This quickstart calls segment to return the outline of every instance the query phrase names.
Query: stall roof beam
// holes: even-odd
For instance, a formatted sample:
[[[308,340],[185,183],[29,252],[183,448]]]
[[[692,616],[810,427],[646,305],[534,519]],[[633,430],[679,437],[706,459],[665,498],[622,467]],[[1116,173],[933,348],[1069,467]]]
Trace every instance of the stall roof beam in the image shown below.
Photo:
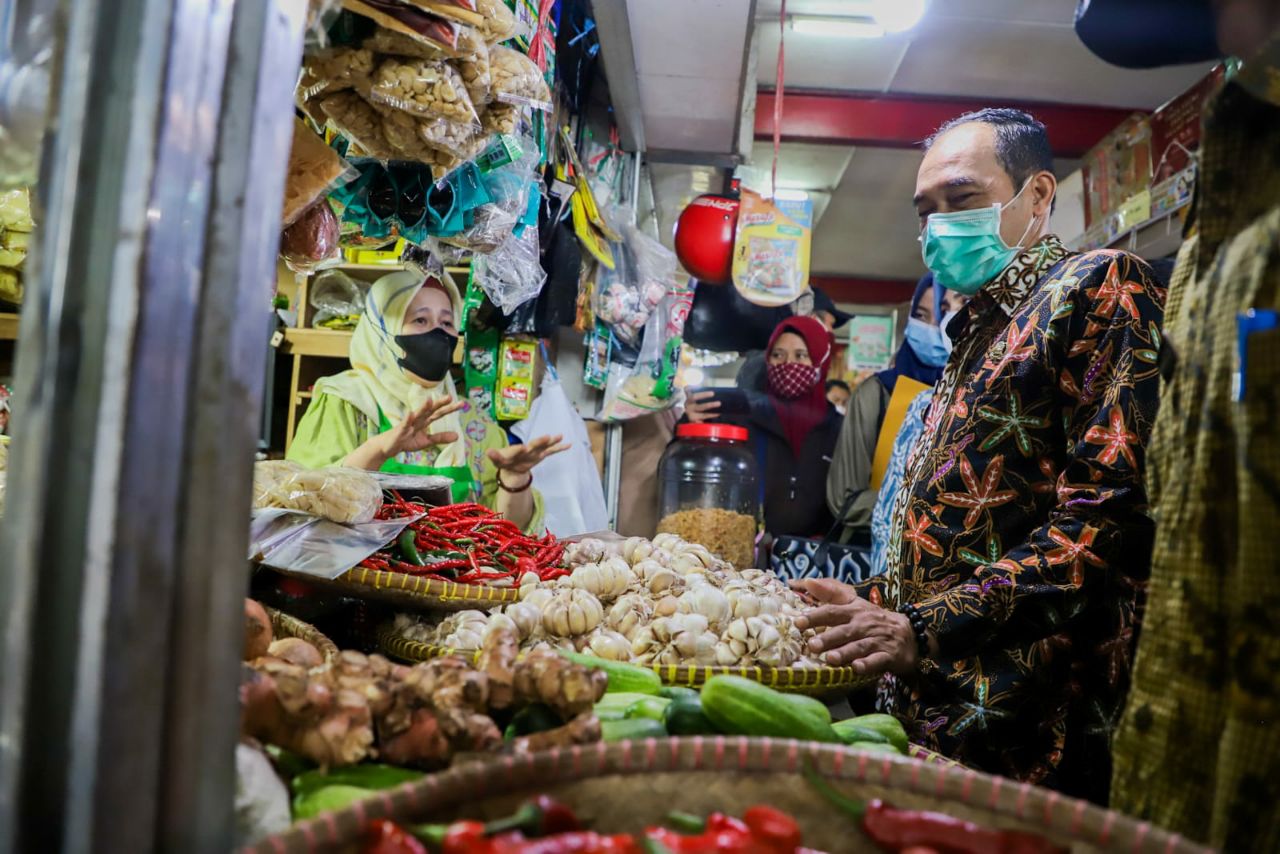
[[[782,139],[787,141],[894,148],[915,148],[943,123],[964,113],[988,107],[1009,106],[1025,109],[1044,122],[1048,129],[1055,156],[1063,158],[1079,158],[1135,111],[1106,107],[956,98],[938,98],[856,93],[820,93],[787,91],[783,103]],[[775,92],[761,90],[758,95],[755,130],[757,140],[772,140]]]
[[[645,130],[638,72],[627,5],[623,0],[607,0],[595,3],[592,8],[599,33],[602,57],[614,118],[617,124],[622,149],[633,152],[645,150]]]
[[[865,305],[896,304],[908,301],[912,295],[916,282],[911,280],[888,279],[834,275],[815,275],[811,276],[811,284],[824,292],[836,303]]]

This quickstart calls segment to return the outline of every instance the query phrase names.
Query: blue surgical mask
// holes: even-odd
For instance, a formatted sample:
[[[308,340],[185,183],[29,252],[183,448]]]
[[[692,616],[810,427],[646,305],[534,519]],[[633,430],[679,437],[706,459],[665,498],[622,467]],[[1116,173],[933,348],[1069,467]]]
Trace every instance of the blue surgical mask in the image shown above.
[[[949,354],[949,350],[939,327],[931,325],[915,318],[909,318],[905,330],[905,338],[917,357],[925,364],[931,367],[941,367],[945,365]]]
[[[1002,209],[1016,201],[1029,184],[1029,180],[1009,202],[977,210],[931,214],[920,237],[924,263],[933,273],[936,284],[965,295],[973,295],[1010,265],[1021,250],[1020,244],[1010,247],[1001,236]],[[1037,218],[1033,217],[1018,244],[1029,234]]]

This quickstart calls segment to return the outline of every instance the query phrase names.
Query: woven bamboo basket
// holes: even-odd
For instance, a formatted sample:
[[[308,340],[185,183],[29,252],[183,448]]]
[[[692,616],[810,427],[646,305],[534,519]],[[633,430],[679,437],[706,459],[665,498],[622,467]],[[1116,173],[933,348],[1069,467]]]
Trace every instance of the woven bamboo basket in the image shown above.
[[[303,854],[356,851],[369,819],[384,818],[402,822],[444,822],[462,818],[486,820],[511,813],[528,796],[547,793],[569,804],[594,830],[638,833],[674,809],[701,815],[718,810],[736,814],[754,803],[766,803],[793,814],[802,826],[806,846],[837,854],[879,851],[850,819],[835,811],[810,788],[801,775],[806,762],[851,799],[880,798],[897,807],[938,811],[993,828],[1032,831],[1076,852],[1123,852],[1127,854],[1203,854],[1207,849],[1125,816],[1043,789],[971,771],[880,753],[864,753],[848,747],[785,740],[699,737],[600,744],[464,764],[357,803],[344,810],[311,820],[244,850],[246,854]]]
[[[777,668],[762,666],[727,667],[654,665],[650,668],[659,675],[665,685],[699,687],[714,675],[726,674],[744,677],[784,692],[801,693],[818,696],[852,690],[871,683],[875,678],[859,675],[850,667]],[[377,629],[377,642],[382,651],[391,657],[408,662],[419,662],[446,656],[459,656],[475,662],[479,651],[438,646],[407,638],[395,630],[392,623],[384,623]]]
[[[486,609],[519,601],[518,588],[463,584],[441,581],[400,573],[356,567],[331,580],[327,580],[310,575],[274,570],[301,579],[312,585],[350,597],[383,601],[412,611],[453,611],[475,609]]]
[[[327,663],[339,655],[339,649],[330,639],[310,624],[274,608],[265,607],[270,620],[274,638],[294,637],[306,641],[318,650]]]

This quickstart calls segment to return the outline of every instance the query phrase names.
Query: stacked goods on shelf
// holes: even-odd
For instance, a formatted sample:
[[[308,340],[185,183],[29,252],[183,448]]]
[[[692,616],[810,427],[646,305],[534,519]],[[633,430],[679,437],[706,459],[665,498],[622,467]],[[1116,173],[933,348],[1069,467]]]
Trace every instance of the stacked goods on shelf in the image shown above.
[[[0,193],[0,303],[21,304],[23,297],[24,289],[22,272],[29,249],[34,225],[31,215],[29,190],[24,188]]]

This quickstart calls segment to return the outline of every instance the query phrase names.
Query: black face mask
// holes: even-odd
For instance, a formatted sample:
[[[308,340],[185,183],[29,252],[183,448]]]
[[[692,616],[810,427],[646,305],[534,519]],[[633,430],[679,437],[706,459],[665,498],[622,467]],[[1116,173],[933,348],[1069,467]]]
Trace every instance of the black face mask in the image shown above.
[[[419,377],[430,382],[438,382],[444,379],[452,363],[458,337],[442,328],[438,327],[428,332],[410,335],[398,335],[393,339],[406,353],[399,361],[400,366]]]

